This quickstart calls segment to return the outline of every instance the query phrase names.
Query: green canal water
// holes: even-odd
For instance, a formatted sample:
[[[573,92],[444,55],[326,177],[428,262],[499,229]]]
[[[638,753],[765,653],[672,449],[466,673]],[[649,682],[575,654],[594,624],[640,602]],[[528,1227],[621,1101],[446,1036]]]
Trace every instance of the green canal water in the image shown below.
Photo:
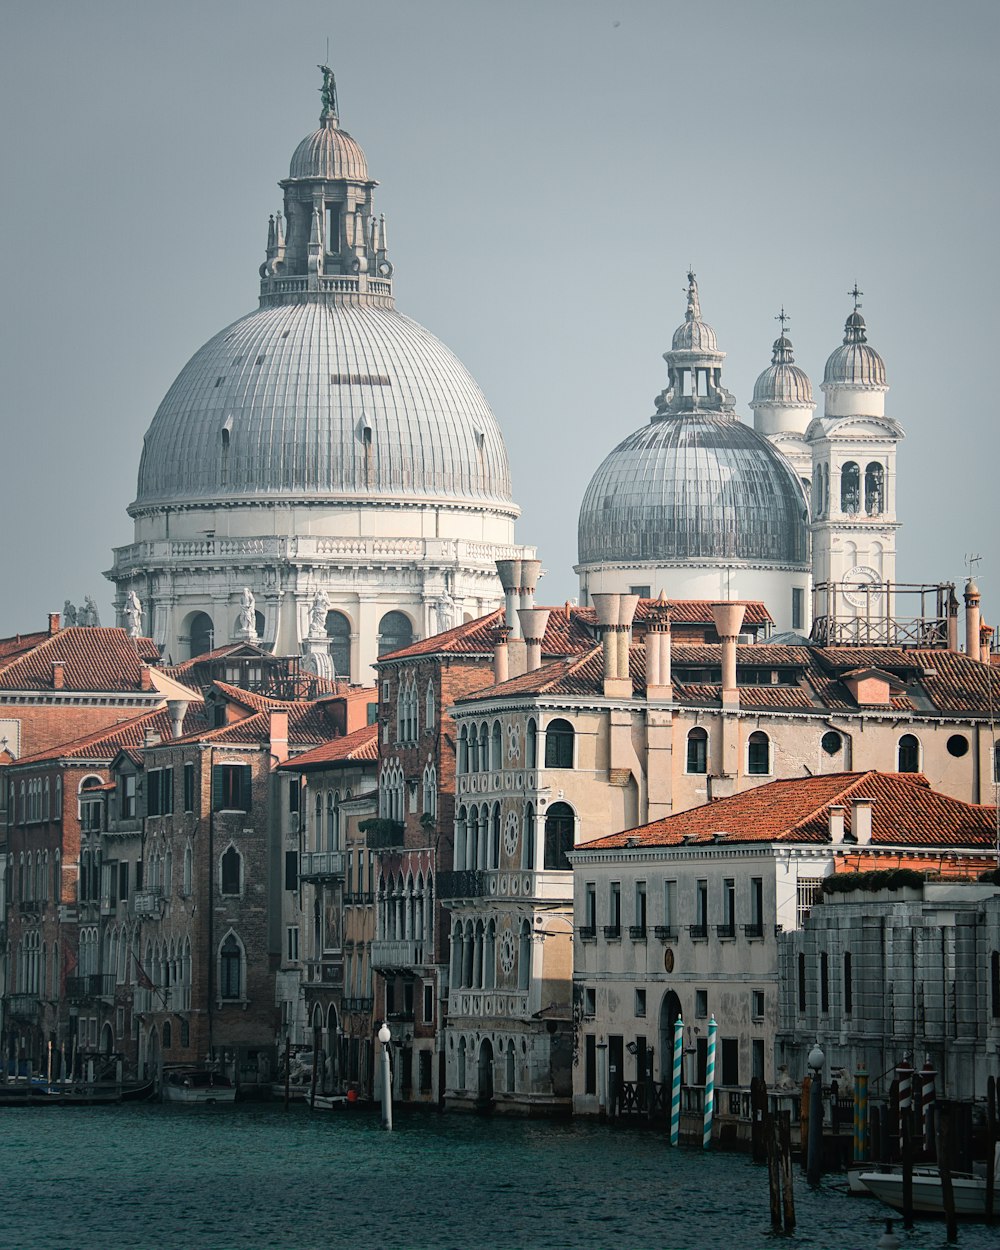
[[[873,1250],[881,1232],[879,1203],[849,1198],[833,1189],[834,1177],[815,1193],[796,1175],[799,1231],[790,1239],[770,1235],[766,1171],[740,1155],[670,1150],[659,1133],[627,1131],[589,1123],[529,1123],[452,1116],[398,1114],[394,1133],[383,1132],[374,1113],[319,1114],[302,1107],[242,1104],[232,1108],[166,1106],[0,1109],[0,1247],[7,1250],[327,1250],[332,1247],[445,1248],[452,1250],[535,1248],[734,1250],[785,1246],[832,1250]],[[906,1250],[934,1250],[945,1245],[943,1224],[921,1222],[910,1235],[900,1232]],[[958,1245],[965,1250],[997,1250],[1000,1231],[963,1225]]]

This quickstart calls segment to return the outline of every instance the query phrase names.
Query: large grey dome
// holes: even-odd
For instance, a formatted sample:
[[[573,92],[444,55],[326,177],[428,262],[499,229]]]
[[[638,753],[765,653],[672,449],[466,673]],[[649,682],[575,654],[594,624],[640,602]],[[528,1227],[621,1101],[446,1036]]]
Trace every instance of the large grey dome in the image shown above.
[[[424,500],[496,505],[513,516],[507,458],[500,430],[479,388],[456,357],[424,328],[387,306],[318,300],[265,306],[220,332],[194,355],[168,391],[145,437],[133,512],[169,503],[271,499],[292,502]]]
[[[807,507],[803,489],[793,469],[768,440],[734,418],[693,412],[647,424],[620,443],[601,464],[586,490],[579,518],[579,563],[651,561],[736,561],[787,566],[806,564],[808,557]]]

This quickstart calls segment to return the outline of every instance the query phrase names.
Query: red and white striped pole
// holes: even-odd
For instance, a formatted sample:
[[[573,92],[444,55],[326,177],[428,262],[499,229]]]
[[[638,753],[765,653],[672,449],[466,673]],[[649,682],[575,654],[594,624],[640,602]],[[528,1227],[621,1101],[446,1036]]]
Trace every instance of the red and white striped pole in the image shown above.
[[[912,1080],[914,1071],[908,1057],[905,1055],[896,1069],[898,1084],[898,1099],[900,1146],[901,1150],[904,1136],[903,1131],[904,1118],[912,1115]]]

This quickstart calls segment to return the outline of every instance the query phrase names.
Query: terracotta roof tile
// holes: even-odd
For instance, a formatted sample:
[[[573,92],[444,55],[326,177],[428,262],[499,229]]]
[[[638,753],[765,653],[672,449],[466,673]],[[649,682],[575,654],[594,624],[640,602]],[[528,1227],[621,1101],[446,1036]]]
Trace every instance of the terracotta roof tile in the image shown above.
[[[160,656],[150,639],[132,639],[125,630],[115,627],[71,627],[43,637],[39,644],[0,663],[0,688],[8,690],[51,690],[53,686],[53,662],[63,663],[63,689],[70,691],[140,691],[142,664],[157,661]]]
[[[379,757],[378,724],[365,726],[344,737],[332,739],[296,757],[281,766],[283,770],[298,771],[340,762],[367,761],[377,761]]]
[[[67,743],[18,759],[17,765],[28,765],[51,760],[113,758],[119,751],[130,748],[141,748],[145,743],[147,734],[158,734],[162,742],[171,739],[171,720],[169,712],[164,709],[143,714]],[[185,736],[192,734],[205,725],[201,704],[188,709],[184,719]]]
[[[589,850],[636,846],[756,842],[827,842],[830,805],[837,803],[845,807],[845,831],[851,833],[851,797],[872,797],[872,846],[891,845],[985,849],[994,846],[996,808],[964,802],[931,789],[923,775],[870,772],[842,773],[775,781],[643,826],[584,843],[580,849]]]

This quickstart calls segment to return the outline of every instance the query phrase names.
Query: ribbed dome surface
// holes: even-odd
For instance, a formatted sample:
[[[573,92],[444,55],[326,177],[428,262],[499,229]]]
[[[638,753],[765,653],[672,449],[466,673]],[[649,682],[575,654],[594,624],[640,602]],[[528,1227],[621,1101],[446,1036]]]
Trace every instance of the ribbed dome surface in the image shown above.
[[[658,421],[642,427],[616,447],[597,470],[585,494],[579,517],[579,563],[628,563],[638,561],[738,561],[782,565],[807,563],[806,500],[792,467],[766,439],[741,422],[722,416],[692,414]]]
[[[794,365],[781,364],[769,366],[758,378],[754,387],[753,402],[758,403],[797,404],[810,405],[814,403],[811,383],[807,375],[802,369]]]
[[[835,350],[827,360],[824,373],[824,384],[840,384],[885,387],[885,365],[878,352],[866,342],[866,324],[861,313],[855,308],[845,322],[845,335],[843,345]]]
[[[711,326],[699,319],[691,319],[684,322],[676,329],[673,335],[671,351],[718,352],[718,346],[716,332]]]
[[[824,384],[844,384],[885,386],[885,368],[883,360],[875,349],[866,343],[852,343],[843,345],[835,350],[827,360],[824,373]]]
[[[334,121],[330,118],[298,145],[291,159],[289,177],[293,179],[307,178],[340,179],[363,182],[369,180],[366,158],[358,143],[345,131],[339,129]]]
[[[512,510],[507,457],[499,428],[479,388],[456,357],[420,325],[390,308],[317,302],[263,307],[219,333],[194,355],[168,391],[145,437],[134,508],[185,501],[278,499],[387,501],[421,499],[490,503]]]

